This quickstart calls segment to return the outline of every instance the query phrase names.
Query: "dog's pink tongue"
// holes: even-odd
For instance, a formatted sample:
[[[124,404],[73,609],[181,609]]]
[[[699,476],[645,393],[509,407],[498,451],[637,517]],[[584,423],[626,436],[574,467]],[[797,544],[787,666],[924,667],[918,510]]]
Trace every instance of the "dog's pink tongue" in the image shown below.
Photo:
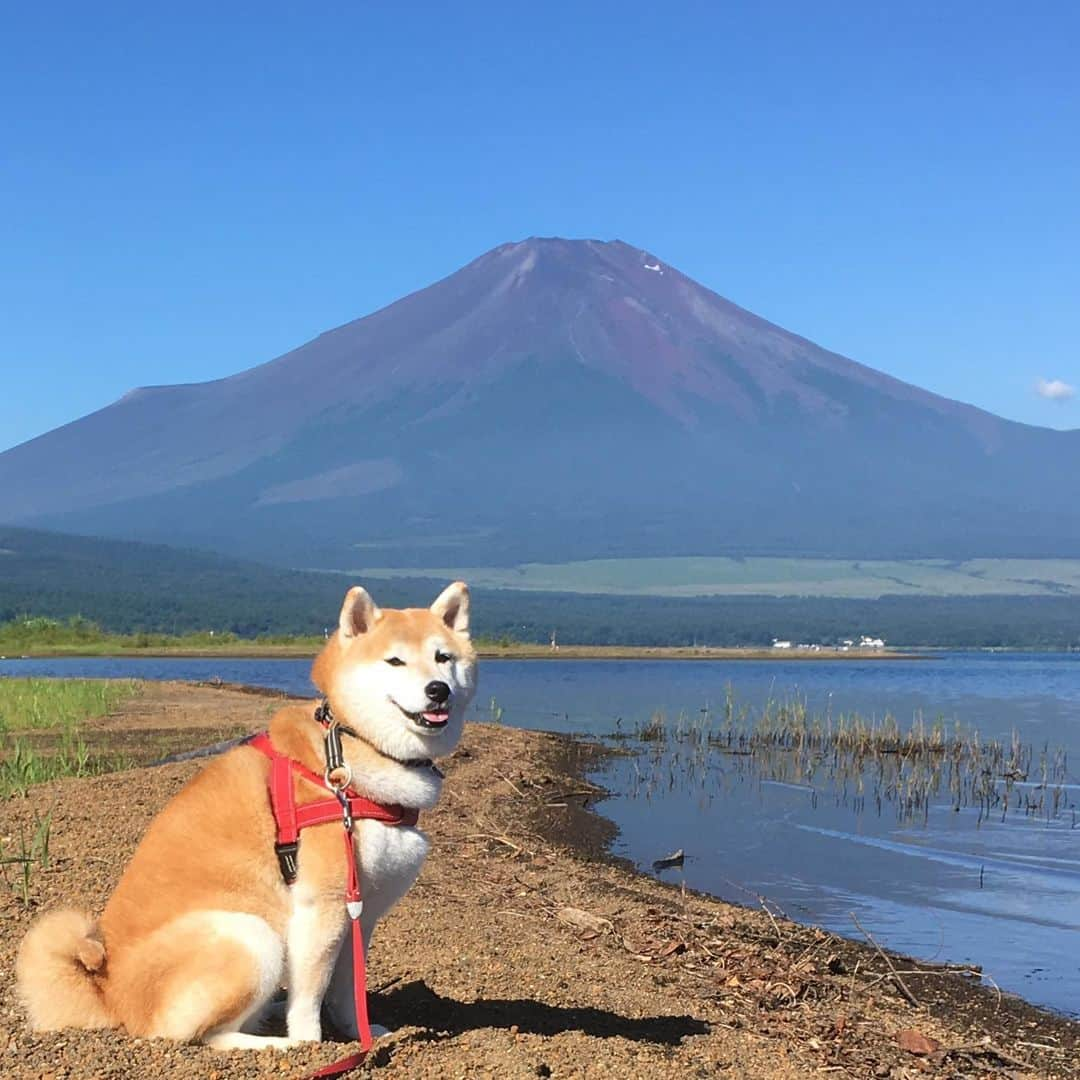
[[[448,713],[442,712],[429,712],[423,712],[424,719],[430,723],[435,724],[444,724],[448,719]]]

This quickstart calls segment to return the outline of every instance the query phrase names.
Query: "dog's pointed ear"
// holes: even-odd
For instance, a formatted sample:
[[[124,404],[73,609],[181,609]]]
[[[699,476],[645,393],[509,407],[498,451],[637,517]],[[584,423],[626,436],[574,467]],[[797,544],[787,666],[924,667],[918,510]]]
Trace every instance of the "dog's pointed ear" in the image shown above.
[[[468,586],[463,581],[457,581],[446,588],[431,606],[431,611],[445,623],[454,632],[467,636],[469,632],[469,617],[470,599]]]
[[[381,611],[364,588],[357,586],[350,589],[346,595],[339,617],[339,629],[343,639],[351,639],[368,632],[381,616]]]

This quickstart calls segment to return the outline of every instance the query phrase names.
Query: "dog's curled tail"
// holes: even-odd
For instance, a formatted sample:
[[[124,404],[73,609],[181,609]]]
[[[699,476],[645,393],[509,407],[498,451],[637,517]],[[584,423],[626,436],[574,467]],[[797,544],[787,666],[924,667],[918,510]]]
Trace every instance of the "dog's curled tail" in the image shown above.
[[[105,1005],[101,984],[106,952],[94,922],[87,914],[73,909],[62,909],[45,914],[34,922],[22,942],[16,964],[16,982],[19,996],[27,1010],[32,1028],[38,1032],[66,1028],[99,1028],[116,1026]]]

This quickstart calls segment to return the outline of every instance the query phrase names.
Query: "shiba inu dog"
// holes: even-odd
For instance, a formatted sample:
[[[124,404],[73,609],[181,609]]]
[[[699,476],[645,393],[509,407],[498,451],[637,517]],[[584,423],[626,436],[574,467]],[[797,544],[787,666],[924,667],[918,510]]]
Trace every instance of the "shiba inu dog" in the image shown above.
[[[323,1037],[320,1010],[324,1003],[339,1033],[356,1038],[350,950],[341,947],[350,920],[343,901],[348,853],[340,821],[306,828],[300,837],[293,884],[286,883],[275,849],[275,821],[268,796],[269,758],[251,745],[240,745],[215,760],[185,786],[152,822],[98,921],[71,908],[43,915],[27,932],[16,965],[18,990],[34,1029],[121,1027],[132,1035],[202,1042],[223,1049],[290,1045]],[[469,634],[469,589],[461,581],[448,587],[429,609],[380,610],[362,587],[348,591],[336,630],[313,664],[312,678],[333,714],[352,791],[377,803],[415,810],[431,808],[439,798],[443,777],[432,761],[455,749],[478,676]],[[360,922],[366,947],[377,922],[415,882],[429,845],[416,825],[358,819],[351,835],[364,898]],[[317,706],[288,705],[273,716],[268,733],[274,750],[311,771],[294,779],[294,802],[301,807],[329,796],[317,781],[328,767]],[[260,1015],[283,982],[288,986],[286,1037],[258,1036]]]

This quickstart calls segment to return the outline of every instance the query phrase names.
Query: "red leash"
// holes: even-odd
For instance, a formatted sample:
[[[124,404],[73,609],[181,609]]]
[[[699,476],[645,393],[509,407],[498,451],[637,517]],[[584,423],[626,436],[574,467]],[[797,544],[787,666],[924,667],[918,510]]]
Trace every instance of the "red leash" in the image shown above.
[[[269,795],[277,833],[275,849],[284,880],[290,885],[296,880],[300,831],[306,827],[340,821],[343,825],[346,867],[345,905],[349,916],[354,982],[354,1012],[361,1050],[309,1074],[309,1080],[338,1077],[346,1074],[363,1063],[373,1043],[367,1008],[366,964],[361,923],[363,904],[353,838],[353,824],[356,819],[376,820],[388,825],[417,825],[418,810],[380,804],[352,792],[348,778],[341,787],[334,787],[328,777],[322,777],[299,762],[275,750],[268,732],[262,732],[246,744],[270,758]],[[333,797],[296,805],[294,776],[299,776],[333,792]],[[339,748],[336,754],[328,754],[329,759],[341,756]]]

